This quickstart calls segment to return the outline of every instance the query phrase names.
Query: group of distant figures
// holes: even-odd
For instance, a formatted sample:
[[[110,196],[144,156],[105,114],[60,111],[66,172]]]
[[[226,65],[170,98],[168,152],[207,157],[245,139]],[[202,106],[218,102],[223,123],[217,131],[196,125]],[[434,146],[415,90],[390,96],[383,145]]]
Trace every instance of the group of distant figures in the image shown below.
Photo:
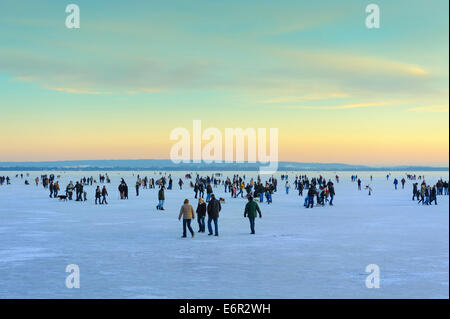
[[[260,176],[255,179],[246,180],[245,174],[241,176],[235,173],[232,178],[228,177],[219,180],[220,174],[214,174],[210,176],[202,177],[197,174],[194,182],[190,180],[190,185],[194,192],[195,199],[204,197],[206,191],[206,204],[210,201],[213,193],[213,189],[222,184],[225,193],[229,192],[232,198],[245,197],[252,197],[257,202],[272,204],[272,196],[277,190],[278,179],[270,176],[267,181],[262,182]],[[308,209],[317,206],[333,205],[335,194],[334,184],[331,180],[327,180],[321,176],[310,178],[306,175],[295,176],[294,186],[299,196],[303,196],[304,189],[306,193],[303,206]],[[87,193],[83,186],[96,184],[98,182],[92,177],[83,177],[74,184],[71,180],[66,187],[64,194],[60,194],[59,175],[50,174],[35,178],[36,186],[41,181],[44,188],[48,188],[50,192],[49,197],[64,200],[72,200],[75,193],[75,201],[87,201]],[[419,204],[428,205],[437,204],[437,195],[449,195],[449,182],[439,179],[435,185],[427,185],[422,175],[406,174],[407,179],[413,181],[422,181],[420,187],[418,182],[413,183],[413,193],[412,200],[417,200]],[[155,188],[159,186],[157,210],[164,210],[165,190],[172,189],[173,181],[170,174],[156,179],[147,177],[141,178],[137,174],[136,189],[136,196],[139,196],[139,188]],[[108,193],[104,185],[101,189],[98,185],[95,191],[95,204],[107,204]],[[128,187],[123,177],[118,187],[120,199],[128,199]],[[291,186],[288,180],[288,175],[283,174],[280,179],[285,181],[285,190],[288,195]],[[98,181],[102,183],[111,183],[108,174],[99,174]],[[358,183],[358,191],[362,189],[362,180],[356,175],[352,175],[350,181]],[[399,183],[404,189],[406,181],[405,177],[400,180],[394,178],[393,183],[396,190]],[[0,176],[0,185],[11,183],[9,176]],[[180,177],[177,184],[181,190],[184,183]],[[370,184],[365,187],[371,196],[372,189]],[[192,179],[192,174],[186,174],[185,179]],[[339,184],[339,176],[335,175],[335,181]],[[23,174],[17,174],[16,177],[24,178]],[[391,174],[387,174],[385,179],[389,180]],[[28,180],[24,182],[29,185]],[[372,181],[372,175],[369,180]]]
[[[422,205],[430,205],[434,202],[435,205],[437,205],[437,195],[449,195],[449,181],[443,181],[441,178],[435,185],[431,186],[432,185],[427,185],[425,181],[422,182],[419,189],[419,185],[417,182],[413,184],[413,193],[412,200],[417,200],[418,204],[422,203]]]

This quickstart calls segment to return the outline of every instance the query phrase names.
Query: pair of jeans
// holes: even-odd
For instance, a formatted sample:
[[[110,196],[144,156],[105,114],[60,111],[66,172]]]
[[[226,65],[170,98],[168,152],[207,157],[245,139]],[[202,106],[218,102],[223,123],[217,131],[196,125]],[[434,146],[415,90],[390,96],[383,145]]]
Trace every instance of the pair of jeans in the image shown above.
[[[251,233],[254,234],[255,234],[255,217],[250,217],[249,215],[248,220],[249,218]]]
[[[264,193],[260,193],[259,195],[260,199],[260,203],[263,203],[264,201]]]
[[[289,187],[286,187],[286,194],[290,193],[289,192]]]
[[[330,201],[329,205],[333,205],[333,203],[334,195],[330,195]]]
[[[209,202],[210,201],[211,193],[207,193],[206,200],[206,202]]]
[[[309,199],[309,196],[305,196],[304,205],[306,207],[307,207]]]
[[[183,219],[183,236],[186,237],[186,229],[187,227],[192,235],[194,232],[191,226],[191,219]]]
[[[199,227],[199,231],[202,232],[206,231],[205,230],[205,217],[199,217],[198,215],[197,219]]]
[[[158,207],[163,208],[164,200],[159,200]]]
[[[102,199],[101,204],[107,204],[106,197],[106,195],[102,195]]]
[[[219,219],[215,218],[208,217],[208,226],[209,234],[213,234],[212,226],[212,222],[214,222],[215,228],[215,235],[218,235],[218,220]]]
[[[314,197],[312,196],[308,196],[308,203],[307,208],[309,208],[311,206],[312,209],[314,205]]]

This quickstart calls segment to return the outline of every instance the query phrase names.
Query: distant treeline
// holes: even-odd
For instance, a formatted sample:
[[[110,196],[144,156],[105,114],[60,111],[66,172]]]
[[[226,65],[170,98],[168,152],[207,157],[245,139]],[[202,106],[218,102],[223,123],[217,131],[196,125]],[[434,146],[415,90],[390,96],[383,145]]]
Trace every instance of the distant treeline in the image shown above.
[[[71,161],[33,162],[0,162],[0,171],[257,171],[266,164],[254,163],[184,163],[176,164],[169,160],[147,160],[93,160]],[[278,171],[282,172],[295,171],[402,171],[406,172],[421,171],[448,171],[448,167],[414,166],[395,166],[373,167],[361,165],[357,165],[336,163],[309,163],[287,162],[278,162]]]

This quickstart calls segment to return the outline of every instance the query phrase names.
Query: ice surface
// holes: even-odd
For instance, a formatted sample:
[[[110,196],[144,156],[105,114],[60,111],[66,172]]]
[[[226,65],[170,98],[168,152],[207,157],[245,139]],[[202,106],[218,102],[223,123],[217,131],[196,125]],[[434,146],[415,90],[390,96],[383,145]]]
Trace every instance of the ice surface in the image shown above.
[[[422,206],[411,200],[412,186],[409,180],[404,189],[394,190],[393,177],[401,178],[404,172],[393,172],[390,180],[386,181],[385,172],[358,172],[364,186],[369,183],[369,175],[374,176],[372,197],[350,180],[350,173],[337,172],[341,179],[336,188],[335,205],[305,210],[302,199],[293,189],[294,173],[288,173],[292,191],[286,196],[280,177],[278,190],[271,205],[261,204],[263,218],[256,221],[256,235],[250,235],[248,220],[243,218],[245,199],[231,199],[221,186],[214,189],[217,196],[226,198],[219,220],[220,238],[197,233],[195,238],[181,238],[182,226],[177,217],[184,197],[194,201],[192,189],[186,183],[182,191],[178,190],[177,177],[186,174],[173,172],[174,190],[166,191],[165,212],[156,210],[157,190],[142,189],[139,197],[135,196],[134,187],[136,175],[154,177],[161,175],[150,172],[108,172],[113,182],[106,185],[109,192],[109,205],[94,205],[94,186],[85,187],[88,193],[88,202],[62,202],[48,197],[48,191],[34,185],[34,178],[43,172],[30,172],[30,185],[24,185],[24,179],[12,177],[17,172],[0,172],[13,178],[12,184],[0,186],[0,298],[449,298],[449,243],[448,196],[438,196],[438,206]],[[65,285],[67,264],[77,264],[80,268],[80,289],[68,289]],[[365,269],[368,264],[377,264],[380,268],[380,289],[368,289],[365,285],[367,274]],[[68,181],[91,175],[98,179],[98,172],[52,172],[61,175],[60,184],[63,191]],[[129,200],[119,200],[117,188],[120,177],[124,177],[129,187]],[[425,172],[426,182],[435,183],[440,176],[448,180],[448,172]],[[321,172],[325,177],[332,178],[336,172]],[[307,172],[308,176],[318,176],[319,172]],[[246,172],[247,180],[256,173]],[[223,172],[229,176],[234,172]],[[194,230],[198,229],[194,220]]]

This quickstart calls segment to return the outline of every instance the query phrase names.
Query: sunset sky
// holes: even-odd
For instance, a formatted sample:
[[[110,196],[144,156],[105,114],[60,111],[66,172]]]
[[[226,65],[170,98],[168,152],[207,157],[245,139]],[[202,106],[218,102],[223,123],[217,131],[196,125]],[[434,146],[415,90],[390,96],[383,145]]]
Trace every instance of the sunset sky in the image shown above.
[[[396,164],[431,165],[448,166],[449,156],[449,30],[448,1],[356,1],[212,1],[110,1],[96,0],[46,1],[0,0],[0,161],[167,158],[174,142],[169,139],[170,132],[178,126],[192,130],[192,120],[202,120],[203,127],[232,128],[279,128],[279,159],[283,161],[312,162],[334,162],[375,165]],[[81,29],[66,29],[65,6],[76,3],[81,9]],[[365,6],[370,3],[378,4],[381,11],[381,28],[367,30]]]

